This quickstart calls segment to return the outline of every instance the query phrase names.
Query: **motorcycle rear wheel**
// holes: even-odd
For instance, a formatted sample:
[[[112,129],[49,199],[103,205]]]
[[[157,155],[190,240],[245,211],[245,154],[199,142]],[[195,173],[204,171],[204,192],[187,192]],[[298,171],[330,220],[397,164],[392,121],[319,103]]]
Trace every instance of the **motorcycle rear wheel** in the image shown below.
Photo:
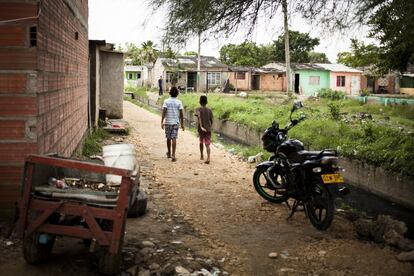
[[[334,198],[326,187],[323,183],[316,183],[311,190],[311,194],[309,200],[305,204],[305,211],[312,225],[319,230],[325,230],[329,228],[333,220],[334,214]]]
[[[286,201],[288,197],[286,196],[287,190],[285,189],[278,189],[273,187],[267,180],[264,174],[266,172],[267,168],[260,168],[260,167],[255,170],[253,177],[253,181],[254,187],[256,191],[261,197],[270,202],[275,203],[282,203]]]

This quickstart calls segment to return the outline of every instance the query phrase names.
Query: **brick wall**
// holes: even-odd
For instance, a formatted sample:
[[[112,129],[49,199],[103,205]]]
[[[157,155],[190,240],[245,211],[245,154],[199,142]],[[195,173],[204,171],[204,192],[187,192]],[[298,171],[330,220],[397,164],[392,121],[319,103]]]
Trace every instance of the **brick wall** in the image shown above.
[[[0,25],[0,208],[13,205],[18,196],[18,188],[25,156],[31,153],[57,152],[65,156],[70,156],[79,144],[87,128],[88,89],[87,85],[88,71],[88,35],[87,30],[88,0],[13,0],[0,2],[0,21],[28,17],[34,18]],[[33,41],[33,32],[36,36]]]

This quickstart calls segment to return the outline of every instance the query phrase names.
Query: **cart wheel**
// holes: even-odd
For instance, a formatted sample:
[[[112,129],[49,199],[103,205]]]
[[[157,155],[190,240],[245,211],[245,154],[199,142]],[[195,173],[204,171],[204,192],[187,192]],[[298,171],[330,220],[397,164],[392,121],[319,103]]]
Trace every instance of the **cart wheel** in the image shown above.
[[[141,216],[145,214],[147,209],[147,202],[148,200],[146,195],[145,192],[141,191],[140,191],[137,196],[136,195],[135,201],[132,206],[128,209],[128,217],[136,217]]]
[[[114,254],[109,252],[106,248],[104,249],[102,248],[99,253],[98,260],[98,271],[103,274],[106,275],[114,275],[119,273],[121,261],[121,255],[120,253]]]
[[[48,259],[50,255],[55,241],[55,237],[51,238],[46,244],[39,243],[39,239],[40,233],[32,233],[24,238],[23,243],[23,256],[27,263],[34,265],[44,262]]]

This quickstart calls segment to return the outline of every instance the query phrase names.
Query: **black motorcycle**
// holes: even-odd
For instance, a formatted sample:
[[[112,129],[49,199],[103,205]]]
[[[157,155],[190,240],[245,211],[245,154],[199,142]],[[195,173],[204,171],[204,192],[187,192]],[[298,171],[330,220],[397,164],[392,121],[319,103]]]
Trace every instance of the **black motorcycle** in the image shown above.
[[[288,139],[287,135],[289,130],[305,119],[303,114],[297,119],[292,119],[292,113],[303,106],[301,102],[295,102],[290,114],[290,123],[284,128],[279,128],[279,124],[273,120],[272,126],[265,131],[262,137],[263,146],[266,151],[273,153],[269,160],[257,165],[253,178],[254,187],[260,196],[273,203],[281,203],[285,202],[291,210],[288,220],[292,217],[297,210],[299,206],[303,206],[306,214],[313,226],[320,230],[326,230],[331,225],[334,214],[334,198],[345,195],[349,193],[349,189],[343,186],[344,179],[340,172],[342,170],[338,165],[337,151],[329,149],[318,151],[306,151],[302,142],[294,139]],[[294,198],[293,206],[289,206],[288,198]]]

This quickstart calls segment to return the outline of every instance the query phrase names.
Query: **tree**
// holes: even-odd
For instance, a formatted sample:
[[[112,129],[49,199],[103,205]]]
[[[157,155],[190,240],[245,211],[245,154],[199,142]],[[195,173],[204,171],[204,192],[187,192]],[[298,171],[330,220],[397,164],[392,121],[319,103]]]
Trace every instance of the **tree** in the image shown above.
[[[379,40],[381,44],[381,50],[377,62],[379,69],[383,72],[393,69],[403,72],[406,70],[409,63],[414,63],[414,1],[396,0],[384,1],[385,3],[379,7],[377,11],[370,18],[368,22],[371,28],[370,36]],[[368,2],[372,5],[382,1],[369,0]]]
[[[136,46],[136,45],[132,43],[128,43],[125,45],[126,51],[126,58],[131,60],[132,65],[142,65],[142,60],[141,49]]]
[[[310,37],[309,33],[303,33],[296,31],[289,31],[289,44],[291,59],[292,62],[301,63],[305,63],[310,62],[309,56],[309,52],[313,50],[315,46],[319,45],[319,39]],[[275,56],[275,60],[283,62],[285,61],[285,36],[281,34],[275,42],[274,40]]]
[[[330,62],[325,53],[323,53],[311,51],[311,52],[308,53],[309,61],[311,63],[330,63]]]
[[[291,14],[299,14],[313,24],[323,27],[327,30],[342,30],[353,28],[359,24],[369,24],[372,30],[371,36],[379,39],[384,50],[384,64],[391,68],[398,68],[403,69],[412,60],[413,46],[413,31],[414,1],[398,0],[343,0],[339,1],[329,0],[308,0],[296,1],[290,0],[289,5]],[[286,0],[151,0],[156,8],[166,6],[168,13],[167,26],[165,34],[170,39],[183,44],[190,35],[198,35],[197,27],[203,27],[203,31],[213,34],[226,35],[233,33],[242,26],[247,29],[246,36],[255,28],[259,15],[270,20],[278,15],[277,11]]]
[[[196,56],[199,54],[197,52],[193,51],[187,51],[182,54],[185,56]]]
[[[177,53],[172,50],[171,47],[168,46],[166,50],[165,51],[160,53],[160,56],[164,58],[168,58],[175,59],[177,57]]]
[[[149,40],[145,42],[141,43],[142,49],[141,53],[143,61],[146,63],[155,63],[155,62],[158,57],[159,51],[155,48],[156,46],[153,41]]]
[[[220,61],[226,64],[231,65],[245,66],[260,67],[267,63],[271,60],[272,48],[270,45],[258,45],[255,43],[246,41],[238,45],[232,44],[228,44],[224,46],[220,49]]]
[[[373,44],[367,44],[367,45],[363,42],[356,39],[351,39],[351,52],[342,52],[338,53],[337,62],[344,64],[351,67],[363,67],[375,65],[379,64],[380,58],[381,49]]]

